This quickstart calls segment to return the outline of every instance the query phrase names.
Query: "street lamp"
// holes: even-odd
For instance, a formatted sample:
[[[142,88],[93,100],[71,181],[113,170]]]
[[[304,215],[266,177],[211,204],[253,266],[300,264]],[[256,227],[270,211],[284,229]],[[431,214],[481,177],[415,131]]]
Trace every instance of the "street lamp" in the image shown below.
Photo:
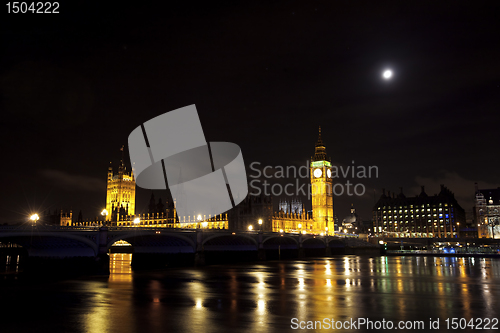
[[[262,231],[262,223],[263,223],[262,219],[259,219],[258,222],[260,231]]]
[[[108,213],[109,212],[105,209],[104,208],[101,212],[101,214],[104,218],[105,222],[106,221]]]
[[[39,215],[35,213],[36,214],[32,214],[30,217],[30,220],[33,221],[34,224],[36,224],[36,223],[39,219]]]
[[[299,234],[302,227],[302,224],[300,223],[298,224],[299,232]]]
[[[134,222],[135,225],[139,225],[140,223],[140,218],[135,218],[133,222]]]
[[[253,226],[251,225],[249,225],[248,228],[249,231],[252,231],[253,230]]]
[[[325,227],[325,234],[328,235],[328,227]]]
[[[33,227],[39,219],[39,217],[37,213],[30,215],[30,220],[33,221],[31,230],[30,245],[30,246],[32,245],[33,231]]]
[[[209,222],[206,221],[202,222],[202,226],[203,228],[207,228],[208,227],[208,223]]]

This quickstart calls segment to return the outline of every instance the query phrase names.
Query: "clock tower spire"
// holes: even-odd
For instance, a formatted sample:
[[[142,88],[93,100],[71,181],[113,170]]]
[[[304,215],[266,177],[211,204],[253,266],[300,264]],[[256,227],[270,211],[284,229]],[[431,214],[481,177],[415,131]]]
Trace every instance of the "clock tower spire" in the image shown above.
[[[326,154],[326,149],[321,136],[321,127],[319,127],[319,135],[315,147],[315,153],[310,164],[311,186],[312,203],[314,224],[313,229],[317,232],[321,233],[325,232],[333,235],[334,231],[333,197],[331,165],[331,161]]]
[[[330,159],[327,159],[326,150],[322,140],[321,131],[321,125],[319,128],[319,132],[318,141],[316,142],[315,149],[315,154],[313,159],[311,160],[316,161],[320,161],[324,160],[325,161]]]

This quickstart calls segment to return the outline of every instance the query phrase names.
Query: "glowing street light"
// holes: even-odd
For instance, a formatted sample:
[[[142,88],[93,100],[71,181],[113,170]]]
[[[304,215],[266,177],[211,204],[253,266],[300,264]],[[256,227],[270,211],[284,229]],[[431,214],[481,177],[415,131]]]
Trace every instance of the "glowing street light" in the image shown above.
[[[39,215],[35,213],[36,214],[32,214],[30,217],[30,220],[34,222],[32,223],[35,223],[36,225],[36,223],[39,219]]]
[[[135,218],[133,222],[134,222],[135,226],[136,225],[140,224],[140,218]]]
[[[203,228],[207,228],[208,227],[208,223],[209,222],[206,221],[202,222],[202,226]]]
[[[262,232],[262,226],[263,220],[261,219],[258,220],[259,228]]]
[[[108,212],[106,209],[103,209],[101,212],[101,214],[104,218],[105,222],[107,220]]]
[[[252,231],[253,230],[253,226],[251,225],[249,225],[248,228],[249,231]]]
[[[30,220],[34,222],[31,225],[31,230],[30,247],[32,244],[33,232],[33,228],[36,223],[39,219],[39,215],[35,213],[30,216]]]

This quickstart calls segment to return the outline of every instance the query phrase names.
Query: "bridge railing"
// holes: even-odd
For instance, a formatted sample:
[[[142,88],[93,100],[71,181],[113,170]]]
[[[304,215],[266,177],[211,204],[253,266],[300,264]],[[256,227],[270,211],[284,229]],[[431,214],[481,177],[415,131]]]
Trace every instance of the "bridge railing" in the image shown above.
[[[102,227],[109,231],[127,231],[129,232],[134,231],[138,232],[143,231],[156,231],[189,232],[195,232],[198,230],[202,230],[208,232],[216,232],[227,233],[230,231],[226,229],[200,228],[196,229],[192,228],[175,228],[153,226],[149,227],[140,226],[142,227],[118,226],[55,226],[39,225],[35,226],[27,225],[18,225],[14,226],[0,226],[0,232],[5,231],[76,231],[99,231]]]

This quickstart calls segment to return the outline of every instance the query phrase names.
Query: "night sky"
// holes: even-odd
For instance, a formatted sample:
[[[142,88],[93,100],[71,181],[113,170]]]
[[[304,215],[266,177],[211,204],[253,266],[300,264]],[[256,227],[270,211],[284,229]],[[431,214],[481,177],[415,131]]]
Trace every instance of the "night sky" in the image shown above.
[[[211,2],[169,5],[117,4],[103,6],[102,2],[73,1],[60,4],[59,14],[8,14],[4,4],[1,17],[0,87],[2,170],[3,177],[0,223],[26,222],[28,213],[50,209],[82,210],[84,219],[97,216],[105,204],[106,176],[110,160],[116,167],[131,130],[159,114],[196,103],[207,141],[228,141],[240,145],[246,165],[255,161],[272,166],[304,165],[313,153],[320,125],[327,151],[335,165],[379,166],[379,178],[350,180],[367,186],[363,197],[335,197],[335,213],[343,219],[353,202],[363,220],[370,220],[375,197],[379,197],[383,188],[399,193],[401,186],[406,196],[418,194],[423,184],[428,195],[437,194],[442,183],[453,191],[465,210],[471,210],[475,181],[483,188],[500,187],[498,143],[500,118],[500,3],[418,2],[384,6],[377,2],[328,1],[278,2],[217,5]],[[137,189],[137,211],[146,212],[151,191]],[[394,73],[392,80],[382,80],[382,71],[390,67]]]

